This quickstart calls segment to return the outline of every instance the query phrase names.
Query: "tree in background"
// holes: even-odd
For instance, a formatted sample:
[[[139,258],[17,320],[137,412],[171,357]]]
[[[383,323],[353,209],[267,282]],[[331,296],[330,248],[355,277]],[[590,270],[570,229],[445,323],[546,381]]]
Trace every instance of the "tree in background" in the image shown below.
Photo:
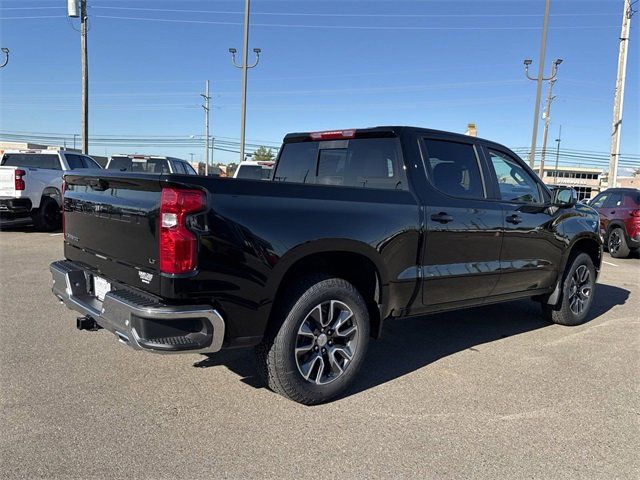
[[[231,163],[229,163],[226,167],[227,175],[228,177],[232,177],[234,174],[238,166],[237,163],[233,162]]]
[[[273,153],[271,148],[266,149],[268,148],[261,146],[255,150],[250,160],[257,161],[274,161],[275,157],[274,153]]]

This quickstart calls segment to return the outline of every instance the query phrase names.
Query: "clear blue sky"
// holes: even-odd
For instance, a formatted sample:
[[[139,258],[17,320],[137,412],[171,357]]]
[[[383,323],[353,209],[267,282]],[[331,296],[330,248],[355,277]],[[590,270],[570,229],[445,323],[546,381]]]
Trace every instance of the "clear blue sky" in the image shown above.
[[[522,59],[532,57],[536,74],[544,0],[478,1],[253,0],[250,46],[262,48],[260,65],[249,73],[248,139],[278,143],[286,132],[396,124],[406,124],[463,132],[468,122],[476,122],[480,135],[516,148],[530,144],[535,83],[524,79]],[[212,135],[239,139],[240,71],[231,65],[228,47],[242,48],[242,1],[89,0],[91,29],[89,34],[91,111],[90,128],[91,135],[203,135],[203,117],[199,95],[207,78],[213,82]],[[76,20],[67,20],[65,0],[1,0],[0,5],[0,44],[11,49],[11,63],[0,71],[0,131],[70,133],[80,132],[80,55]],[[550,149],[562,123],[563,148],[608,152],[622,6],[622,0],[552,0],[546,72],[555,57],[564,59],[554,91],[558,96],[553,105]],[[623,133],[622,154],[640,154],[640,120],[637,27],[640,15],[634,16],[632,25]],[[202,157],[202,148],[124,147],[92,147],[95,154],[129,151]],[[237,155],[216,151],[215,160],[234,161]]]

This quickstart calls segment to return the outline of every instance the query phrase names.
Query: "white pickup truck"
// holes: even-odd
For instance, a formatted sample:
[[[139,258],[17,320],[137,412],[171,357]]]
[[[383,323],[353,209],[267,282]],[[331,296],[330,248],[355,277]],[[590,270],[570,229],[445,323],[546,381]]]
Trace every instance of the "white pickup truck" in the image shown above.
[[[62,176],[65,171],[90,168],[97,169],[101,168],[91,157],[74,152],[50,150],[16,150],[14,151],[5,151],[0,160],[0,227],[29,222],[33,222],[38,229],[48,231],[59,228],[61,219],[61,200]]]

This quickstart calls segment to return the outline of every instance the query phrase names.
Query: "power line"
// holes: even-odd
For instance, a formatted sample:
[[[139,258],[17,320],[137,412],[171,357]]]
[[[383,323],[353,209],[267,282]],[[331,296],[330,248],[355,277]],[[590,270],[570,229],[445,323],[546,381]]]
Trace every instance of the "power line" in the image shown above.
[[[457,31],[468,30],[478,31],[489,30],[540,30],[540,27],[534,26],[501,26],[495,27],[489,26],[467,27],[446,27],[440,26],[436,27],[414,26],[366,26],[344,25],[314,25],[292,24],[270,24],[254,23],[251,25],[255,27],[278,28],[299,28],[322,29],[372,30],[416,31],[417,30],[436,31],[451,30]],[[132,17],[99,15],[95,15],[96,18],[143,21],[152,21],[172,23],[202,24],[242,26],[242,22],[229,22],[198,20],[166,19],[154,18]],[[549,27],[549,29],[558,30],[593,29],[602,29],[619,28],[616,26],[607,25],[573,26],[567,26]]]
[[[513,17],[532,18],[537,18],[543,16],[538,14],[493,14],[489,13],[437,14],[388,14],[382,13],[378,14],[374,13],[326,13],[316,12],[312,13],[294,12],[253,12],[254,15],[271,16],[327,17],[348,18],[354,17],[371,18],[471,18],[484,17],[509,18]],[[153,8],[127,7],[101,6],[95,6],[91,8],[98,9],[132,11],[160,12],[179,13],[198,13],[228,15],[240,15],[244,12],[238,11],[228,11],[206,10]],[[577,13],[562,13],[549,15],[552,17],[573,17],[612,16],[615,14],[607,13]],[[48,8],[58,8],[56,7],[45,7]]]

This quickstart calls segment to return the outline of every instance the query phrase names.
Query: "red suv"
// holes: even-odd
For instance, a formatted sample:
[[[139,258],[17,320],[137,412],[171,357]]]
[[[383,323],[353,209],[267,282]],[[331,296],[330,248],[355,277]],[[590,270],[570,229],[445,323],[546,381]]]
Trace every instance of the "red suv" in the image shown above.
[[[600,228],[601,234],[611,256],[617,258],[627,257],[631,251],[640,248],[640,190],[628,188],[611,188],[601,193],[589,202],[590,206],[598,211],[600,218]]]

